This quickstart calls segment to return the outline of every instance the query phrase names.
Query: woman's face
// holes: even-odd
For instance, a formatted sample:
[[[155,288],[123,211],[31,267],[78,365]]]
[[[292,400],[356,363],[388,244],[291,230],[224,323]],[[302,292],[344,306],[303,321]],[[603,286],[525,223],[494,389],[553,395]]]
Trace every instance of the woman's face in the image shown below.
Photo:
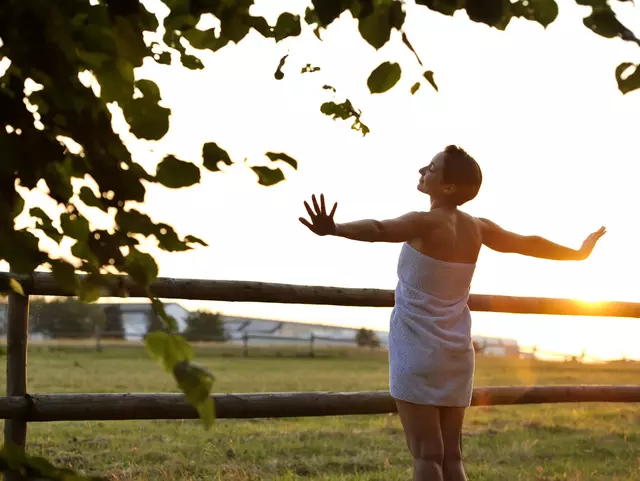
[[[438,196],[447,193],[448,187],[443,181],[444,161],[445,154],[442,152],[436,155],[432,160],[430,164],[420,169],[419,172],[421,176],[417,187],[419,191],[431,196]]]

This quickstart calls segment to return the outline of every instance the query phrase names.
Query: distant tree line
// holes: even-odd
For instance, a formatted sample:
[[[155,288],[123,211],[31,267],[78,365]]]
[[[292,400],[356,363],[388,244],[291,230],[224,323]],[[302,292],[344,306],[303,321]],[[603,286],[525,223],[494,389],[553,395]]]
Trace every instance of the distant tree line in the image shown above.
[[[56,339],[86,339],[95,336],[96,327],[100,329],[102,339],[125,339],[125,329],[122,311],[119,304],[114,304],[106,306],[85,303],[73,298],[46,300],[42,298],[32,298],[30,305],[29,322],[29,332],[39,334],[47,338]],[[200,310],[190,313],[186,320],[186,327],[182,335],[190,341],[226,341],[230,338],[225,332],[221,314]],[[165,325],[156,313],[150,308],[147,317],[147,332],[166,330]],[[0,335],[6,335],[6,318],[0,321]]]
[[[370,329],[362,328],[357,331],[355,338],[357,345],[361,347],[380,347],[380,341],[375,332]]]

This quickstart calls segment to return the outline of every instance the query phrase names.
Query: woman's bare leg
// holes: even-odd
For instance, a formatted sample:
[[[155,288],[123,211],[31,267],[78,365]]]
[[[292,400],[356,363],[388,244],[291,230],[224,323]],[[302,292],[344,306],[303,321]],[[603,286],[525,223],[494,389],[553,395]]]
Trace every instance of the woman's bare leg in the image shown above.
[[[461,443],[461,437],[465,408],[451,407],[440,407],[440,423],[443,440],[444,451],[443,470],[443,477],[444,481],[467,481],[462,462]]]
[[[439,408],[434,406],[419,405],[403,401],[395,400],[405,434],[408,446],[413,458],[413,481],[443,481],[443,467],[444,449],[440,423]]]

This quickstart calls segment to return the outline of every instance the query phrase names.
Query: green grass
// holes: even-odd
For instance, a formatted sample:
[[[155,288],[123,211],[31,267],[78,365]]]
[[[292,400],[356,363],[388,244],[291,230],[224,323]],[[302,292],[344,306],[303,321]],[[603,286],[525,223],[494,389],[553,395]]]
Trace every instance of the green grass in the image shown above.
[[[154,421],[30,423],[27,446],[31,453],[45,456],[61,465],[91,473],[103,473],[115,480],[323,480],[410,480],[410,460],[399,421],[395,415],[382,415],[278,420],[218,420],[213,429],[206,432],[198,421]],[[510,480],[635,481],[640,480],[640,404],[567,404],[558,405],[470,408],[465,422],[464,455],[470,481]],[[198,359],[216,374],[215,392],[296,391],[348,391],[388,389],[386,353],[337,349],[331,357],[305,358],[269,356],[242,358],[228,348],[223,357],[217,351],[198,349]],[[171,379],[139,348],[108,348],[100,354],[87,349],[67,348],[52,351],[39,347],[31,348],[29,362],[29,392],[141,392],[176,391]],[[640,378],[640,364],[591,365],[478,359],[475,385],[544,384],[635,384]]]

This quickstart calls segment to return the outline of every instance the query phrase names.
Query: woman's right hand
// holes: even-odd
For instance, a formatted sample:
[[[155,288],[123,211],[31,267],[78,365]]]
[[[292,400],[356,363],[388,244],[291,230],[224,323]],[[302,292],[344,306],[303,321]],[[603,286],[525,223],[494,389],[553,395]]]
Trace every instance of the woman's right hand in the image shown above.
[[[334,205],[330,213],[327,214],[323,193],[320,197],[320,206],[318,203],[314,194],[312,196],[312,200],[314,208],[313,210],[305,200],[304,205],[309,215],[311,222],[300,216],[299,221],[307,227],[314,233],[319,236],[332,235],[336,234],[336,225],[333,218],[337,207],[337,201]]]

